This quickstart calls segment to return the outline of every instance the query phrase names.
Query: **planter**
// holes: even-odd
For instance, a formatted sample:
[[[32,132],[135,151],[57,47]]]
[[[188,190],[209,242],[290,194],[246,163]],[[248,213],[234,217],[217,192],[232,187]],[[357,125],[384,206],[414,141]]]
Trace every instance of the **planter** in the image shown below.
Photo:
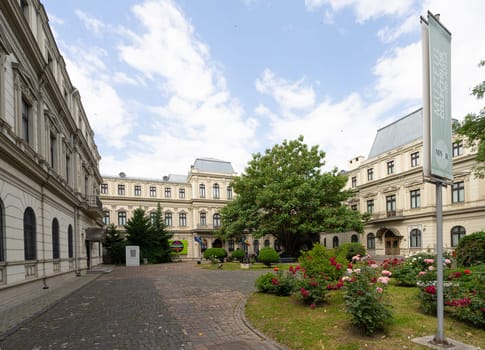
[[[248,269],[250,268],[250,264],[248,263],[242,263],[240,265],[242,270],[243,269]]]

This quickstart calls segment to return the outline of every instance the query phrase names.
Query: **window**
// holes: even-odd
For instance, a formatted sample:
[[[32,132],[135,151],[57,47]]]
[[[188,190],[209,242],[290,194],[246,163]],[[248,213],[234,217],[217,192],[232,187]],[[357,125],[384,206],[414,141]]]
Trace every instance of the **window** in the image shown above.
[[[52,168],[55,168],[56,164],[56,149],[57,139],[55,135],[51,133],[50,136],[50,164]]]
[[[179,216],[179,225],[180,227],[184,227],[187,226],[187,217],[186,213],[180,213]]]
[[[183,199],[184,197],[185,199],[185,190],[184,188],[180,188],[179,191],[179,198]]]
[[[126,219],[127,217],[126,212],[122,211],[121,211],[119,212],[118,213],[118,226],[122,226],[126,224]]]
[[[170,227],[172,226],[172,213],[170,212],[165,212],[165,226]]]
[[[134,188],[134,195],[137,196],[141,196],[141,186],[139,185],[135,185]]]
[[[418,229],[412,229],[410,233],[410,247],[413,248],[417,248],[421,247],[422,243],[421,242],[421,231]]]
[[[274,248],[277,252],[281,251],[281,245],[280,240],[276,239],[274,242]]]
[[[68,256],[69,258],[73,258],[73,246],[74,248],[73,241],[73,230],[72,225],[69,225],[68,228],[68,234],[67,238],[68,242]]]
[[[466,231],[464,227],[462,226],[456,226],[451,229],[451,243],[452,247],[456,247],[461,239],[466,236]]]
[[[36,243],[36,221],[35,214],[32,208],[28,207],[25,211],[23,220],[24,226],[24,256],[25,260],[37,260]]]
[[[373,215],[374,211],[374,200],[372,199],[368,200],[367,201],[367,213],[371,215]]]
[[[254,254],[258,255],[259,251],[259,239],[258,241],[257,239],[253,241],[253,248]]]
[[[394,161],[388,161],[387,164],[387,174],[393,174],[394,172]]]
[[[65,167],[66,181],[69,185],[70,179],[70,156],[68,155],[66,155],[66,162]]]
[[[100,190],[101,194],[108,194],[108,185],[107,183],[103,183],[102,185],[101,183],[101,188]]]
[[[213,198],[215,199],[219,199],[220,197],[220,188],[218,184],[217,183],[213,185]]]
[[[228,242],[228,248],[229,252],[231,252],[235,250],[234,247],[235,249],[235,243],[233,239],[230,239]]]
[[[415,152],[411,154],[411,167],[415,167],[418,166],[419,162],[419,152]]]
[[[30,126],[31,128],[30,121],[31,107],[23,98],[22,100],[22,105],[21,109],[22,117],[22,137],[26,143],[30,143]]]
[[[103,211],[103,222],[105,225],[109,225],[110,223],[110,211]]]
[[[452,143],[452,156],[454,157],[459,156],[463,154],[463,141],[461,140],[457,141]]]
[[[396,196],[394,195],[389,195],[391,196],[386,196],[386,207],[387,215],[388,217],[395,216],[396,216]]]
[[[367,168],[367,177],[368,181],[370,181],[374,179],[374,170],[373,168],[369,168],[368,170]]]
[[[353,234],[351,237],[351,242],[353,243],[357,243],[359,242],[358,237],[356,234]]]
[[[374,233],[369,233],[367,236],[367,249],[371,250],[375,249],[375,237]]]
[[[171,188],[167,187],[165,189],[165,198],[170,198],[171,196]]]
[[[357,204],[352,204],[351,206],[351,210],[356,211],[357,211]]]
[[[455,203],[464,202],[464,183],[462,180],[461,182],[457,182],[452,185],[452,203]]]
[[[149,217],[150,215],[150,222],[152,225],[156,223],[155,222],[157,217],[157,212],[150,212]]]
[[[150,186],[150,197],[156,197],[156,187],[152,186]]]
[[[420,190],[418,189],[419,190],[414,190],[410,191],[410,202],[411,208],[420,208]]]
[[[58,220],[54,217],[52,224],[52,258],[55,259],[59,259],[60,257],[60,252],[59,231],[59,225]]]
[[[232,199],[233,194],[232,191],[232,187],[227,187],[227,199]]]
[[[200,215],[200,225],[205,226],[206,224],[206,214],[205,212],[201,212]]]
[[[5,248],[4,243],[5,236],[4,221],[4,210],[2,201],[0,199],[0,262],[5,261],[5,257],[4,248]]]
[[[213,215],[213,224],[215,228],[217,228],[221,226],[221,217],[219,213],[217,213]]]
[[[357,186],[357,177],[355,176],[351,178],[351,187],[354,188]]]
[[[119,184],[118,187],[118,195],[125,195],[125,185],[121,184]]]
[[[333,248],[337,248],[339,245],[339,238],[336,236],[334,236],[332,242]]]
[[[264,242],[264,247],[270,247],[270,242],[267,238]]]
[[[199,187],[199,194],[200,198],[205,198],[205,186],[204,184],[200,184]]]

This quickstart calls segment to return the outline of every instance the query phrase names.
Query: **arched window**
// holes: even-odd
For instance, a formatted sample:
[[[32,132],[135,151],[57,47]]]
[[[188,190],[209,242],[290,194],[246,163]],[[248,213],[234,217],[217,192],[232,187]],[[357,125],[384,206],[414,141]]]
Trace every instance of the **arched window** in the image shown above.
[[[267,238],[264,242],[264,247],[270,247],[270,242]]]
[[[69,225],[68,228],[68,256],[69,258],[73,258],[73,230],[72,225]]]
[[[213,215],[213,222],[214,228],[217,228],[221,226],[221,217],[219,213],[217,213]]]
[[[280,240],[276,239],[274,242],[274,248],[277,252],[281,251],[281,245]]]
[[[227,199],[232,199],[233,195],[232,194],[232,187],[227,187]]]
[[[372,250],[376,249],[375,248],[375,237],[374,233],[369,233],[367,236],[367,249]]]
[[[334,236],[333,238],[332,245],[333,243],[333,248],[337,248],[339,245],[339,240],[337,236]]]
[[[356,234],[353,234],[351,237],[351,242],[353,243],[357,243],[359,242],[358,237]]]
[[[184,227],[187,226],[187,217],[186,213],[181,212],[180,214],[179,212],[179,225],[180,227]]]
[[[326,247],[327,247],[327,240],[325,237],[323,240],[323,246]]]
[[[234,245],[235,243],[233,239],[229,239],[231,240],[228,240],[228,249],[230,252],[234,251]]]
[[[165,212],[165,226],[170,227],[172,226],[172,213],[170,212]]]
[[[254,240],[253,243],[254,254],[256,254],[256,256],[259,252],[259,242],[258,240]]]
[[[219,199],[220,197],[220,189],[219,184],[215,183],[213,186],[213,198],[215,199]]]
[[[35,214],[32,208],[28,207],[25,211],[23,220],[24,226],[24,260],[36,260],[37,256],[36,247],[36,221]]]
[[[205,186],[204,184],[200,184],[199,187],[199,197],[201,198],[205,198]]]
[[[55,217],[52,222],[52,258],[55,259],[59,259],[60,257],[60,252],[59,231],[59,225],[58,221]]]
[[[412,229],[410,232],[410,247],[412,248],[421,247],[422,245],[421,236],[421,231],[418,229]]]
[[[464,227],[462,226],[454,226],[451,230],[451,245],[454,247],[456,247],[461,239],[466,236],[466,231]]]
[[[0,261],[5,261],[5,252],[4,254],[5,246],[4,242],[5,238],[4,219],[4,210],[3,203],[0,199]]]
[[[203,226],[207,225],[206,218],[206,213],[204,212],[200,212],[200,225]]]

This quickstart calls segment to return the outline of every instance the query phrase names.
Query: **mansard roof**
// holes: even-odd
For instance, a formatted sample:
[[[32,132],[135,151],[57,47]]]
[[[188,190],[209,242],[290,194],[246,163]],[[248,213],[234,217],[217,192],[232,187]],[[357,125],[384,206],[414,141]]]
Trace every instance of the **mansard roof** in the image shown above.
[[[367,159],[370,159],[396,148],[422,138],[423,122],[423,117],[422,108],[421,108],[413,112],[386,126],[378,130]]]
[[[191,169],[196,169],[201,172],[223,173],[226,174],[234,174],[235,172],[230,162],[220,160],[212,158],[197,158]]]

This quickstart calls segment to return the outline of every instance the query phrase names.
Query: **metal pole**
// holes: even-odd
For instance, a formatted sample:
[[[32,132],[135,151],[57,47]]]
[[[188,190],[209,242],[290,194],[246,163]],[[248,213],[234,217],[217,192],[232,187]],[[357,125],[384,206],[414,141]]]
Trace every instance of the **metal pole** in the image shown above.
[[[443,245],[442,222],[442,182],[438,180],[436,182],[436,240],[437,245],[436,250],[437,279],[437,311],[438,327],[434,342],[438,344],[447,344],[446,340],[444,336],[444,326],[443,328],[444,319],[443,277]]]

